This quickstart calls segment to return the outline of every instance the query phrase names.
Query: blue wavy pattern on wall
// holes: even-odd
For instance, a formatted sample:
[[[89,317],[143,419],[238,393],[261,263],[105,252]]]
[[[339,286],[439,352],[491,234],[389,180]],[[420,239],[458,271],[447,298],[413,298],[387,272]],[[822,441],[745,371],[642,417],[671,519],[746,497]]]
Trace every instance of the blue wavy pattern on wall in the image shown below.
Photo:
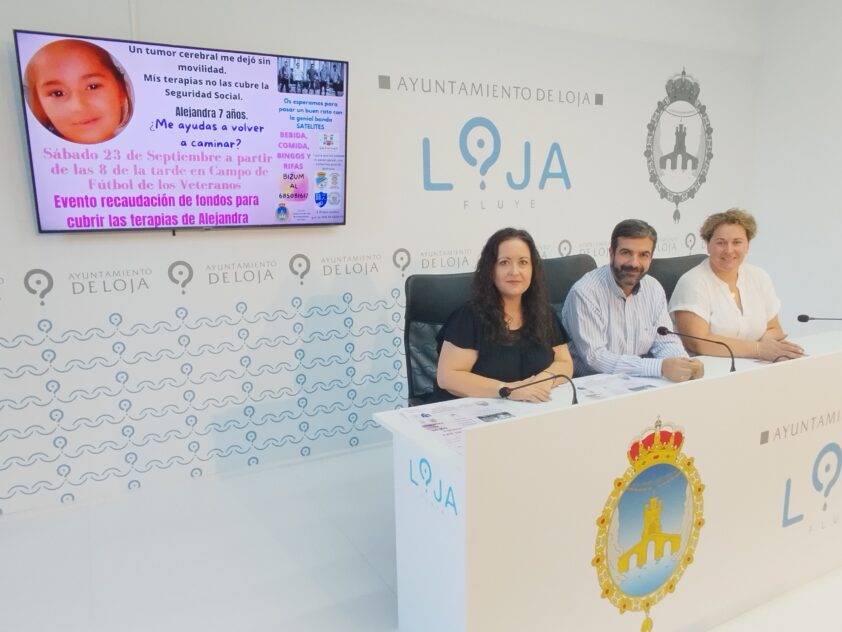
[[[402,343],[403,309],[401,290],[393,288],[388,300],[356,301],[350,292],[305,305],[300,297],[292,298],[288,308],[250,313],[246,302],[236,302],[231,313],[193,317],[181,306],[167,320],[127,323],[120,313],[112,313],[87,330],[61,329],[61,323],[42,318],[32,331],[0,339],[0,512],[8,513],[33,506],[108,495],[117,491],[294,459],[333,452],[385,440],[388,436],[371,418],[375,411],[405,406],[405,373]]]

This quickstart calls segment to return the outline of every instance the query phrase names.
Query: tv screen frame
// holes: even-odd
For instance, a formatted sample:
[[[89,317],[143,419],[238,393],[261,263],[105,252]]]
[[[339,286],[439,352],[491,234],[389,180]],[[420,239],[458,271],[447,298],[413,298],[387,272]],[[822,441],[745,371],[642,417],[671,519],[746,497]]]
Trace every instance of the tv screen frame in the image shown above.
[[[347,222],[348,61],[321,57],[303,57],[13,29],[36,215],[39,233],[105,232],[308,226],[344,226]]]

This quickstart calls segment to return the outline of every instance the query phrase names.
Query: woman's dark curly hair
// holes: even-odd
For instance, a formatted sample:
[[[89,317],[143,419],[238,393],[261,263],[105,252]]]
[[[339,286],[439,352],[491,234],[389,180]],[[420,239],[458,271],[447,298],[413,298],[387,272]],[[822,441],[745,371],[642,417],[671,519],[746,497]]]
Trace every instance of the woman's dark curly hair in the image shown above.
[[[532,237],[527,231],[509,227],[498,230],[488,240],[483,248],[479,258],[473,280],[472,291],[472,302],[476,312],[485,330],[495,342],[506,344],[512,342],[512,336],[506,325],[501,295],[494,282],[495,271],[500,243],[513,239],[518,239],[526,243],[529,249],[532,265],[532,278],[529,287],[522,296],[522,308],[523,324],[521,334],[531,340],[551,347],[554,335],[552,308],[549,303],[543,264]]]

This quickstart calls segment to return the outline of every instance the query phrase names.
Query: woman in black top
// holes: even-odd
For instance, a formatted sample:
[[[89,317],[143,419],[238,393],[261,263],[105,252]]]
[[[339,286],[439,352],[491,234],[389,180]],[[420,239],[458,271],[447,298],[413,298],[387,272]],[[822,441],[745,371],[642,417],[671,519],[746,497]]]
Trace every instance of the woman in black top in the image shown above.
[[[550,400],[550,388],[565,381],[561,378],[532,384],[538,380],[560,374],[571,376],[573,370],[572,361],[567,347],[567,336],[548,302],[543,266],[532,237],[525,231],[505,227],[491,236],[482,250],[473,281],[472,298],[450,316],[438,336],[440,348],[437,372],[438,391],[435,400],[449,397],[496,397],[503,386],[511,388],[528,385],[511,393],[511,399],[536,402]]]

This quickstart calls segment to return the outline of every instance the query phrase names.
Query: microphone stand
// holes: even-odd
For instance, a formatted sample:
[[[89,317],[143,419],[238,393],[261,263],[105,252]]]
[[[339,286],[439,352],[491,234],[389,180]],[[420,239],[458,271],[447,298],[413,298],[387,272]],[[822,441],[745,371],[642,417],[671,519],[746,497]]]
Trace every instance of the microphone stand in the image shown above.
[[[578,401],[576,388],[571,378],[563,374],[550,374],[550,377],[538,380],[512,388],[505,386],[501,387],[498,392],[499,396],[504,399],[508,398],[512,392],[529,386],[551,380],[562,378],[570,384],[573,391],[572,405],[578,404]]]
[[[657,327],[657,333],[663,336],[672,335],[720,345],[726,348],[731,358],[731,363],[730,372],[735,372],[735,358],[730,346],[723,342],[675,332],[663,326]]]

